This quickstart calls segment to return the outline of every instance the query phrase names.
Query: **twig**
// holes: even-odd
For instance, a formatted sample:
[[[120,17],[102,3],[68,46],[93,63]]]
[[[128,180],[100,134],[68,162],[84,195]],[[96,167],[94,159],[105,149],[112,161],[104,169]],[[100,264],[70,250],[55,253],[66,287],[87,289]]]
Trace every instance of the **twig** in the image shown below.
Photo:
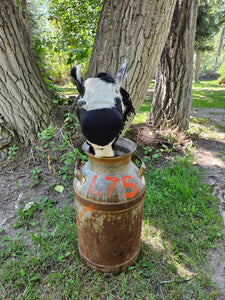
[[[35,158],[33,154],[33,148],[32,146],[30,153],[31,151],[31,155],[35,164],[36,164],[36,162]]]
[[[56,171],[55,171],[54,167],[51,166],[51,161],[50,152],[48,155],[48,167],[50,171],[54,173],[54,175],[56,175]]]
[[[27,175],[27,172],[22,172],[16,173],[12,171],[8,171],[8,170],[5,172],[12,174],[20,176]]]
[[[221,184],[223,185],[215,186],[214,189],[221,189],[225,188],[225,184]]]
[[[192,276],[191,278],[180,280],[167,280],[160,282],[160,284],[164,284],[173,282],[180,283],[189,281],[194,278]]]

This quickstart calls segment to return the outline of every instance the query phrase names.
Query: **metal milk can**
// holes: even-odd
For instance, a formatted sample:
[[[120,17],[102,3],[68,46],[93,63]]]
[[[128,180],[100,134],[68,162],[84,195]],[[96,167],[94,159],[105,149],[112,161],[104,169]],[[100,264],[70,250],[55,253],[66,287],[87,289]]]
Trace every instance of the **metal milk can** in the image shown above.
[[[88,143],[84,143],[83,148],[89,159],[85,164],[80,159],[76,162],[75,166],[73,187],[76,201],[76,213],[78,236],[78,246],[80,255],[89,267],[104,272],[116,274],[120,273],[134,262],[138,256],[140,249],[144,198],[146,185],[143,175],[145,169],[145,165],[138,157],[133,154],[136,149],[136,144],[130,140],[123,138],[118,138],[115,148],[116,156],[108,158],[98,158],[91,154],[90,155]],[[136,159],[141,162],[141,166],[137,167],[135,163]]]

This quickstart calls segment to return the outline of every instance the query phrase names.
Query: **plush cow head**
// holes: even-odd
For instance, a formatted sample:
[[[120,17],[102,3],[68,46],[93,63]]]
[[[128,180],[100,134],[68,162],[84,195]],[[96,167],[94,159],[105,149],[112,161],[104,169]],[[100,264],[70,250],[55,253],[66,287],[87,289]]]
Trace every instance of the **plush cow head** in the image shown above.
[[[114,156],[112,145],[121,132],[128,115],[135,112],[131,102],[129,95],[121,86],[125,73],[127,65],[128,64],[124,63],[115,77],[103,72],[98,74],[96,78],[89,78],[84,81],[81,77],[79,72],[76,66],[73,67],[71,71],[71,75],[81,96],[80,100],[78,102],[78,115],[81,125],[82,131],[87,140],[93,147],[96,156]]]
[[[78,105],[80,104],[85,110],[89,110],[101,108],[110,108],[115,105],[115,101],[119,103],[119,98],[122,106],[122,97],[120,93],[120,89],[122,81],[124,77],[127,65],[125,62],[117,73],[116,77],[112,77],[110,74],[102,72],[98,74],[96,78],[90,78],[84,81],[81,76],[76,66],[73,67],[71,71],[71,75],[75,83],[80,94],[81,98],[78,103]]]

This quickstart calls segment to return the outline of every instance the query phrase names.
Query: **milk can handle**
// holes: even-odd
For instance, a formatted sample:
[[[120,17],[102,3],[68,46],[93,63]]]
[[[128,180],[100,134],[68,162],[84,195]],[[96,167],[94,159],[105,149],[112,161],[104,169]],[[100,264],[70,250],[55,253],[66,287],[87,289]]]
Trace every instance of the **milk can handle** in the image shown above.
[[[141,167],[139,169],[137,174],[140,179],[144,173],[146,169],[146,165],[145,164],[137,155],[133,155],[131,159],[134,164],[137,159],[141,164]]]
[[[74,174],[75,178],[79,180],[80,184],[84,184],[86,180],[80,171],[81,167],[84,165],[84,161],[83,163],[82,159],[78,159],[75,164]]]

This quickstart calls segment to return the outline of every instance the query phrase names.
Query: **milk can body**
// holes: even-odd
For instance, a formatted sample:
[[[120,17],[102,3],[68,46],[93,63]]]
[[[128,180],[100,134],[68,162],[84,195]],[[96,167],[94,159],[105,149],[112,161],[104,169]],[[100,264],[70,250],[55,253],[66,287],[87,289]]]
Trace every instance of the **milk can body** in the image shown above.
[[[116,156],[111,158],[98,158],[89,153],[87,144],[82,145],[89,159],[84,165],[82,161],[77,162],[75,168],[75,177],[73,185],[76,203],[76,213],[78,236],[78,243],[79,253],[89,267],[104,272],[118,274],[132,264],[138,256],[140,250],[141,240],[141,232],[143,212],[143,207],[145,191],[145,180],[143,176],[145,166],[142,161],[140,167],[136,167],[135,160],[141,160],[132,154],[136,148],[136,144],[129,140],[124,138],[118,138],[116,145]]]

